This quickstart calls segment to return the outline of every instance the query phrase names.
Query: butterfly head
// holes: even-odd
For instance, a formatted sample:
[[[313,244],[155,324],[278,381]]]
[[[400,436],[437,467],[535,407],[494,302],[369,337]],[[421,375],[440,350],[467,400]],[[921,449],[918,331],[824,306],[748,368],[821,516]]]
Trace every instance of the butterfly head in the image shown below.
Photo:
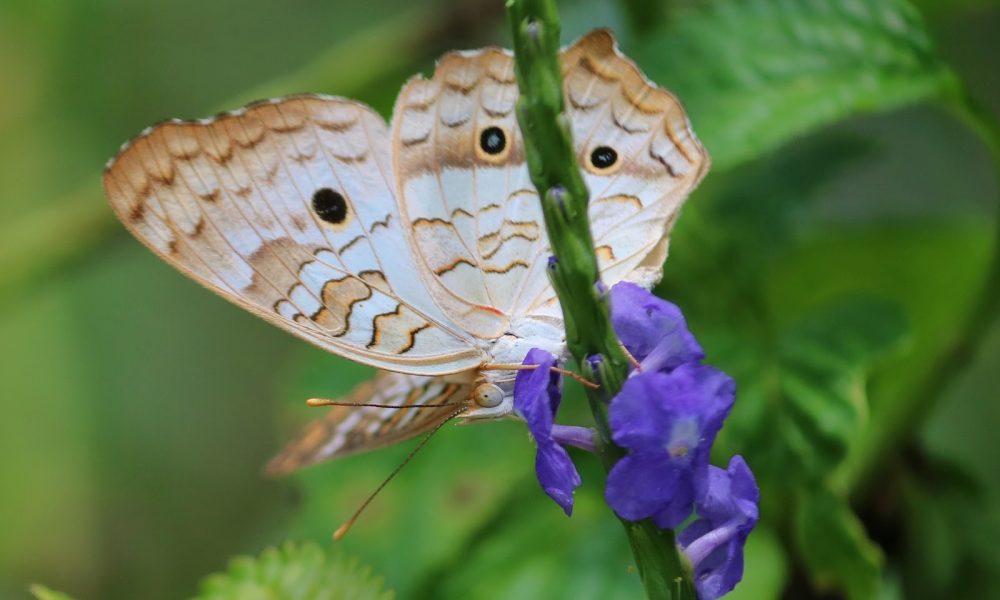
[[[473,389],[467,410],[461,414],[461,419],[468,421],[477,421],[497,419],[511,415],[513,411],[513,372],[495,371],[483,371],[484,378],[480,379]]]

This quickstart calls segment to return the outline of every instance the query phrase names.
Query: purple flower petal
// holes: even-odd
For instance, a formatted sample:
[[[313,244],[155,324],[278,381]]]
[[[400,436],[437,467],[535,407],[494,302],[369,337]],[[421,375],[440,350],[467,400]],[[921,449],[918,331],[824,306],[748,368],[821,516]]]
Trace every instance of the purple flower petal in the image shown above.
[[[653,516],[654,524],[663,529],[674,529],[684,522],[691,514],[694,504],[695,490],[690,477],[679,477],[672,496],[663,509]]]
[[[573,506],[573,492],[581,483],[581,478],[566,450],[562,446],[552,441],[545,443],[539,443],[535,461],[537,478],[545,493],[561,506],[567,515],[571,515]]]
[[[664,454],[651,454],[631,453],[617,462],[609,473],[606,484],[605,499],[620,517],[629,520],[639,520],[647,518],[659,512],[669,502],[680,474],[677,468],[664,458]]]
[[[736,544],[730,543],[720,546],[716,552],[705,559],[695,570],[694,582],[699,600],[713,600],[722,596],[729,592],[742,580],[744,568],[743,543]]]
[[[554,356],[540,349],[534,348],[527,353],[523,364],[538,366],[534,369],[517,371],[514,388],[514,407],[516,412],[524,418],[537,446],[535,465],[537,478],[544,491],[563,508],[567,515],[571,514],[573,505],[573,492],[581,483],[579,474],[565,449],[555,441],[554,434],[585,444],[593,444],[591,432],[583,428],[559,426],[554,425],[554,417],[561,398],[561,381],[559,375],[550,370],[557,360]]]
[[[759,516],[759,491],[752,474],[742,457],[734,455],[726,471],[713,466],[709,468],[706,493],[695,503],[699,518],[688,526],[677,538],[692,564],[695,572],[695,584],[701,599],[715,599],[728,592],[741,580],[743,573],[743,547]]]
[[[540,349],[534,348],[528,352],[522,364],[539,365],[536,369],[518,371],[515,379],[514,392],[514,410],[524,418],[533,437],[540,442],[551,437],[551,432],[554,414],[561,397],[558,375],[550,370],[557,360],[554,356]]]
[[[654,372],[643,372],[627,380],[619,393],[611,402],[609,416],[613,440],[619,445],[625,448],[642,452],[665,453],[665,431],[671,426],[670,415],[666,410],[663,401],[671,386],[670,376]]]
[[[731,458],[728,468],[725,470],[712,466],[709,473],[707,490],[697,502],[698,516],[716,525],[720,525],[733,519],[741,517],[747,522],[756,520],[758,516],[757,509],[759,502],[759,491],[752,473],[742,456],[736,455]]]
[[[596,430],[584,427],[555,424],[552,426],[551,435],[552,439],[560,444],[572,446],[579,448],[591,453],[595,453],[595,442]]]
[[[734,401],[734,385],[731,379],[719,370],[699,364],[684,364],[669,373],[642,372],[628,379],[619,394],[612,400],[609,415],[613,441],[632,452],[614,467],[607,481],[606,498],[619,515],[627,519],[639,519],[651,516],[661,528],[676,528],[691,514],[695,499],[703,496],[709,484],[709,453],[715,438]]]
[[[620,282],[611,289],[611,315],[614,328],[619,337],[631,354],[642,362],[645,370],[670,370],[682,364],[702,360],[704,352],[688,329],[682,313],[678,307],[657,297],[638,285],[628,282]]]

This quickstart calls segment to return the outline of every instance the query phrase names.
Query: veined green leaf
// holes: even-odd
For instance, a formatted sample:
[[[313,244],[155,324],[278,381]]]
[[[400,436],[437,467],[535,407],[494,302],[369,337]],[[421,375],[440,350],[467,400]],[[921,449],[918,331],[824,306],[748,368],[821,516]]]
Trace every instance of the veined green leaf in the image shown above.
[[[997,502],[997,490],[986,485],[962,463],[923,453],[897,473],[901,493],[896,500],[899,504],[889,506],[904,532],[901,547],[903,557],[904,589],[907,598],[994,598],[1000,596],[1000,554],[996,542],[1000,534],[1000,506]]]
[[[864,424],[867,413],[866,382],[872,363],[897,345],[906,333],[906,327],[901,312],[893,304],[853,299],[819,311],[778,333],[776,339],[753,345],[745,339],[713,341],[705,346],[720,353],[709,358],[734,375],[738,384],[739,398],[720,440],[725,453],[743,453],[764,484],[780,484],[783,488],[797,483],[822,480],[845,457],[851,439]]]
[[[823,488],[802,492],[795,520],[795,535],[800,554],[810,571],[815,585],[821,589],[837,589],[843,591],[850,600],[868,600],[877,597],[881,584],[882,552],[868,537],[862,525],[845,501]]]
[[[651,77],[678,94],[688,109],[695,128],[712,155],[716,171],[768,152],[794,137],[855,113],[886,110],[955,90],[959,81],[937,56],[917,11],[904,0],[819,0],[800,2],[784,0],[722,0],[676,20],[676,28],[645,37],[631,52]]]
[[[312,544],[298,545],[288,543],[279,548],[266,549],[258,558],[239,557],[232,560],[226,572],[209,576],[202,582],[197,600],[388,600],[394,597],[393,592],[385,590],[380,578],[373,577],[368,568],[360,566],[356,560],[348,559],[338,554],[328,558],[318,546]]]

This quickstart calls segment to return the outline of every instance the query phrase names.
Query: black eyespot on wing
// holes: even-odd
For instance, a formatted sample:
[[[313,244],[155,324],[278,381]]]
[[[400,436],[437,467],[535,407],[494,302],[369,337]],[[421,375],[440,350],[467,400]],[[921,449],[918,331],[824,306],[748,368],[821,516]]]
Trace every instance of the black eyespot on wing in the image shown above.
[[[486,153],[492,155],[497,155],[504,151],[506,144],[506,137],[504,132],[500,127],[492,126],[482,130],[480,137],[480,147]]]
[[[314,193],[312,200],[312,205],[314,210],[319,217],[325,221],[336,225],[342,223],[347,219],[348,213],[348,206],[346,200],[342,194],[330,188],[321,188]]]
[[[608,169],[616,163],[618,158],[617,152],[613,149],[607,146],[599,146],[593,150],[590,157],[593,167],[600,170]]]

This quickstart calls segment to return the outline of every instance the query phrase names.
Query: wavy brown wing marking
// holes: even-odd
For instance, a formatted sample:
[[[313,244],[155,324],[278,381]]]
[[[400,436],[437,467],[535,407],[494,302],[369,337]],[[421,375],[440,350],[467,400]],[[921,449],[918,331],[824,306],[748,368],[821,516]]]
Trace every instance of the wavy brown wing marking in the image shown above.
[[[671,227],[683,203],[709,167],[709,156],[693,132],[678,98],[646,79],[636,65],[620,53],[610,32],[597,29],[563,51],[564,94],[578,156],[591,196],[589,211],[592,232],[604,282],[610,286],[626,278],[650,287],[660,278]],[[527,259],[534,267],[518,297],[516,312],[557,317],[561,314],[537,256]]]
[[[470,332],[483,339],[493,340],[505,331],[514,306],[514,295],[531,269],[526,257],[538,255],[546,242],[540,207],[524,162],[523,149],[515,112],[517,89],[510,53],[499,49],[489,48],[475,52],[451,53],[441,58],[431,79],[416,78],[406,84],[397,101],[393,123],[393,138],[403,218],[410,224],[415,248],[429,289],[444,310]]]
[[[321,96],[298,96],[252,104],[246,108],[198,122],[171,121],[149,129],[125,146],[108,167],[103,181],[115,213],[132,232],[163,259],[217,293],[318,346],[367,364],[414,373],[436,374],[462,371],[482,363],[482,356],[464,332],[443,314],[423,287],[402,230],[394,193],[388,131],[385,123],[373,110],[352,101]]]
[[[368,403],[404,407],[400,408],[351,407],[343,406],[331,407],[324,416],[310,423],[267,465],[266,472],[272,476],[284,475],[300,468],[324,461],[391,445],[429,431],[456,412],[470,397],[474,373],[449,377],[423,377],[380,371],[374,380],[363,383],[339,401],[354,403]],[[408,408],[429,405],[447,404],[451,406],[424,408]]]

